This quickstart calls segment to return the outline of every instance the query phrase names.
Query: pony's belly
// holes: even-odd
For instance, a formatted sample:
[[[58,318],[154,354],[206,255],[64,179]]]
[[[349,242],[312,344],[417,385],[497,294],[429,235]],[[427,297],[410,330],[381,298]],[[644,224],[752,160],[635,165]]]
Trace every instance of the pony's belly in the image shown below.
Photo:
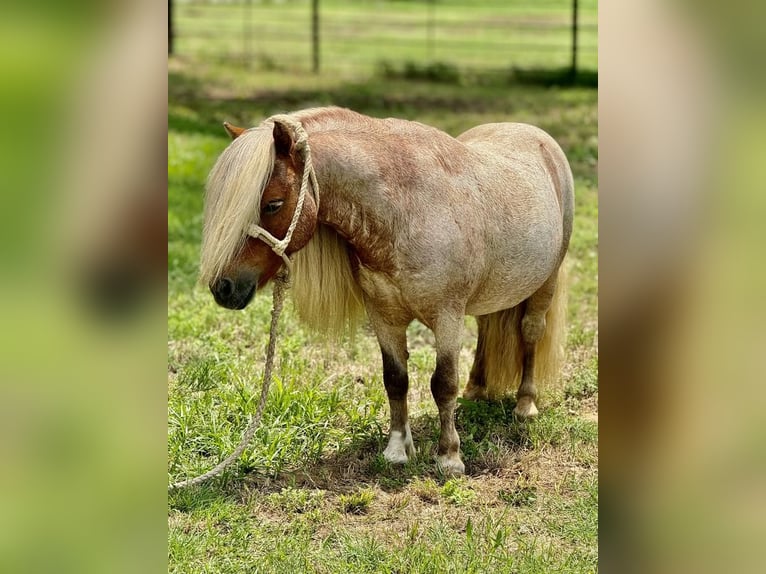
[[[526,294],[505,294],[494,297],[484,297],[474,300],[470,300],[466,306],[466,315],[476,316],[489,314],[516,306],[530,296],[533,292]]]
[[[488,314],[513,307],[521,303],[533,294],[541,287],[554,271],[547,268],[527,269],[525,274],[501,274],[495,273],[486,278],[479,286],[468,300],[466,306],[466,314],[475,316]]]
[[[490,250],[484,256],[482,269],[477,275],[478,280],[466,302],[466,315],[483,315],[514,307],[534,294],[558,270],[562,233],[560,221],[555,217],[557,206],[549,204],[544,212],[531,219],[537,222],[534,226],[519,227],[512,229],[507,229],[504,236],[505,242],[501,249]]]

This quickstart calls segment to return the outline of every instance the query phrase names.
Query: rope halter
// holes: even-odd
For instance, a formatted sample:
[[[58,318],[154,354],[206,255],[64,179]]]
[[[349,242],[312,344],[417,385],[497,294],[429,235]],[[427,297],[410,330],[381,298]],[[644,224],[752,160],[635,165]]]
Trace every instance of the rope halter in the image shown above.
[[[310,183],[313,193],[313,197],[318,210],[319,202],[318,184],[312,161],[308,139],[308,135],[300,122],[287,115],[274,115],[266,121],[278,122],[290,128],[293,133],[295,150],[300,153],[304,163],[303,175],[297,202],[292,219],[284,238],[278,239],[265,229],[259,225],[252,223],[248,226],[247,234],[254,239],[260,239],[269,246],[272,250],[284,260],[288,272],[292,272],[292,261],[285,253],[301,215],[307,191]]]

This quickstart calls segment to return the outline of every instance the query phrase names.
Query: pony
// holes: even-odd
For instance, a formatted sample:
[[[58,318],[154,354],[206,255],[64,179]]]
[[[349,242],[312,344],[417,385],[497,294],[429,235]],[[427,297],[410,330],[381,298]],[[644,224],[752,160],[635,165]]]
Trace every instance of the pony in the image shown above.
[[[294,305],[300,320],[318,331],[337,334],[353,328],[366,316],[376,336],[382,356],[383,379],[390,406],[390,435],[383,455],[390,463],[405,463],[415,452],[408,416],[407,326],[416,319],[435,334],[436,366],[429,385],[439,413],[440,429],[436,462],[446,474],[465,473],[454,419],[459,389],[458,358],[466,314],[477,317],[478,346],[463,397],[471,399],[499,400],[517,388],[514,414],[523,419],[537,415],[538,386],[556,378],[563,360],[566,301],[565,257],[571,235],[574,206],[574,183],[569,163],[556,141],[541,129],[522,123],[490,123],[475,127],[456,137],[421,123],[392,118],[376,119],[339,107],[318,107],[270,117],[249,130],[223,123],[232,140],[213,166],[206,187],[200,277],[221,307],[243,310],[256,292],[289,267]]]

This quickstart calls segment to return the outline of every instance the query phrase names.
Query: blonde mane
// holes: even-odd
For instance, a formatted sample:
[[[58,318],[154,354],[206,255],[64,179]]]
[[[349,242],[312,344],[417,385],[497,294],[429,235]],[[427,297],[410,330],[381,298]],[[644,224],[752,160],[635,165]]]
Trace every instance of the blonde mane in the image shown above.
[[[200,282],[206,284],[220,275],[225,267],[240,250],[247,236],[247,230],[252,223],[259,223],[262,194],[270,178],[275,158],[275,152],[271,125],[263,124],[257,128],[249,129],[231,143],[217,160],[209,176],[206,188],[203,233],[200,264]]]
[[[294,255],[292,297],[299,318],[313,330],[330,336],[339,337],[347,332],[352,334],[364,319],[365,313],[361,289],[355,279],[350,263],[349,247],[346,241],[328,226],[320,224],[309,243]]]
[[[258,224],[262,195],[271,175],[275,158],[273,135],[273,120],[269,118],[256,128],[250,129],[234,140],[218,159],[209,176],[206,190],[203,238],[201,251],[200,282],[208,283],[220,275],[241,248],[248,235],[248,230],[253,223]],[[349,258],[350,254],[347,242],[328,226],[319,224],[314,235],[305,247],[294,254],[291,277],[293,302],[299,317],[308,327],[323,334],[338,336],[354,331],[364,318],[365,313],[361,289],[355,279]],[[306,120],[309,113],[321,110],[303,110],[297,120]]]

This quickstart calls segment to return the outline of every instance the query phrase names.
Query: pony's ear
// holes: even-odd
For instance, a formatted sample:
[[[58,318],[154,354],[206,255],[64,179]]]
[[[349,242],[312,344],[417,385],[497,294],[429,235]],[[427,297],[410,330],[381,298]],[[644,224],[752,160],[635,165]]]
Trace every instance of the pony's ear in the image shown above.
[[[229,122],[224,122],[223,125],[226,131],[233,140],[240,136],[247,129],[245,128],[238,127],[228,123]]]
[[[274,121],[273,136],[275,145],[275,149],[277,156],[285,157],[290,155],[293,144],[293,138],[288,127],[278,121]]]

